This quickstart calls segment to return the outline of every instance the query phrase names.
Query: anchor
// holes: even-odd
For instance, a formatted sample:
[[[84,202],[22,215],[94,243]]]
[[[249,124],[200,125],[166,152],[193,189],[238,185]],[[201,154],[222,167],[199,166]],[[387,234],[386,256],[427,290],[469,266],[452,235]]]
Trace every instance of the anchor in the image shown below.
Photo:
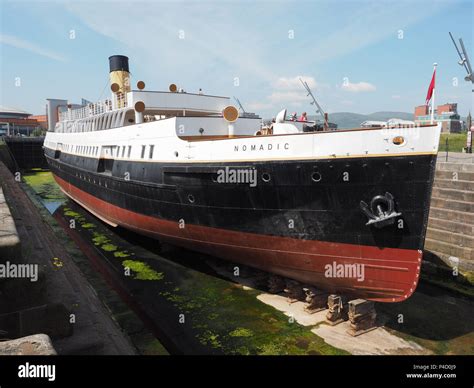
[[[368,223],[367,221],[366,226],[372,225],[377,228],[381,228],[394,223],[397,217],[401,216],[401,213],[395,211],[394,196],[390,193],[386,191],[385,195],[378,195],[373,198],[370,203],[370,208],[368,204],[363,201],[360,201],[360,208],[368,218]]]

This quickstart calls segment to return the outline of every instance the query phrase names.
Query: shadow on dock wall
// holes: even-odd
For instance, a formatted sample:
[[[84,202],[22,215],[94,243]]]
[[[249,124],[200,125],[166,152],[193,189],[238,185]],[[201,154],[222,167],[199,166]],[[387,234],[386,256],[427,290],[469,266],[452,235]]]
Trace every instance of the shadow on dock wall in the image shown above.
[[[44,137],[4,137],[5,145],[2,145],[0,152],[0,158],[6,165],[12,171],[19,169],[44,168],[48,168],[43,149]]]

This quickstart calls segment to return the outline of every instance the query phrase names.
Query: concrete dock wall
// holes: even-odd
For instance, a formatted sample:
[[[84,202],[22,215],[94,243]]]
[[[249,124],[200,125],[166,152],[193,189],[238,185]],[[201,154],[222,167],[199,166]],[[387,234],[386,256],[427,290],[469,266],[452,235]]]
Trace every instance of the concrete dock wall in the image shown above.
[[[19,167],[20,169],[43,168],[47,168],[47,163],[43,149],[44,137],[5,137],[5,142]]]
[[[460,154],[446,162],[439,155],[433,190],[425,248],[428,252],[428,256],[433,255],[449,266],[456,266],[462,271],[474,271],[474,161],[470,155],[464,155]]]
[[[7,261],[17,262],[21,256],[21,250],[20,239],[12,216],[4,195],[2,187],[0,187],[0,263],[4,263]]]

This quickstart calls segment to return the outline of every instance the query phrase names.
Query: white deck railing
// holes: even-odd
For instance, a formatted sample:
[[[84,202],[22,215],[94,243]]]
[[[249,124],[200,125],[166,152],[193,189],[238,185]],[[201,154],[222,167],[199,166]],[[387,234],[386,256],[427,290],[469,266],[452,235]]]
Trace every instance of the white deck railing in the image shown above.
[[[108,99],[94,103],[89,104],[80,108],[74,109],[68,109],[67,111],[59,113],[59,121],[77,120],[105,113],[111,111],[115,109],[119,109],[127,106],[126,95],[116,95],[114,107],[112,100]]]

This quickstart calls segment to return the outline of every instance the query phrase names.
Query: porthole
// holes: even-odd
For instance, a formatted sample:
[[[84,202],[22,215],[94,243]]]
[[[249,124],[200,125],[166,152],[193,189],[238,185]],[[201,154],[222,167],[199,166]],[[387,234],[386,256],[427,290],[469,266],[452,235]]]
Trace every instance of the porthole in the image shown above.
[[[268,182],[272,179],[271,178],[270,174],[266,173],[263,173],[262,175],[262,179],[264,182]]]
[[[190,203],[194,203],[195,201],[195,199],[193,195],[191,194],[188,195],[188,200]]]
[[[397,136],[392,139],[393,144],[398,145],[396,146],[401,146],[405,144],[406,142],[405,138],[402,136]]]
[[[322,178],[322,175],[317,171],[316,171],[312,173],[311,177],[312,181],[316,182],[320,182]]]
[[[179,154],[176,150],[174,154],[175,154],[175,157],[178,157]]]

